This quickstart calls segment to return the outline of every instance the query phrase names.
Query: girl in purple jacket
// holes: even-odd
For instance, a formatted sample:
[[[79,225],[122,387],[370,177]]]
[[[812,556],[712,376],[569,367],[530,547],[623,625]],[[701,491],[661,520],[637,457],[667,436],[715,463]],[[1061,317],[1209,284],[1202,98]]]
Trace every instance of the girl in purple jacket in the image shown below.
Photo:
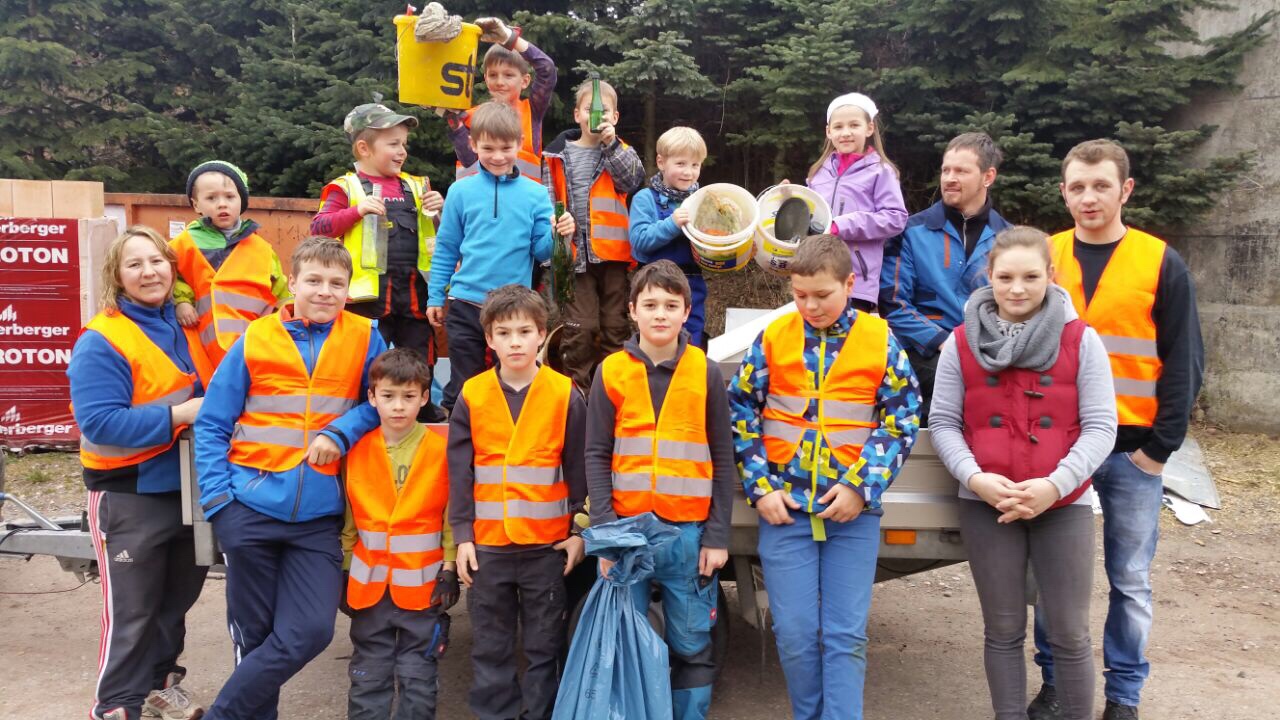
[[[849,248],[852,256],[855,281],[852,297],[856,308],[874,313],[879,290],[879,280],[885,242],[903,231],[908,218],[902,196],[897,170],[885,154],[876,105],[868,96],[858,93],[849,93],[835,98],[828,106],[826,117],[825,143],[820,157],[809,170],[807,185],[827,199],[833,214],[833,222],[829,232],[840,237]]]

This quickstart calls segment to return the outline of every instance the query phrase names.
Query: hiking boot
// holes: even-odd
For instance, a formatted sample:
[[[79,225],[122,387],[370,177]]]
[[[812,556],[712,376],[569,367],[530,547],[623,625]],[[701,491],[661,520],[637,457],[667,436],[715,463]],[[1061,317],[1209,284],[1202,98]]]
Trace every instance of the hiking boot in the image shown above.
[[[166,677],[166,687],[160,690],[153,690],[145,699],[142,710],[142,716],[158,718],[165,720],[195,720],[204,716],[204,709],[194,703],[180,683],[183,678],[183,674],[172,672]]]
[[[1102,720],[1139,720],[1138,707],[1121,704],[1107,699],[1105,706],[1104,712],[1102,716]]]
[[[1063,720],[1064,716],[1056,694],[1054,685],[1042,684],[1040,691],[1027,708],[1027,713],[1029,720]]]

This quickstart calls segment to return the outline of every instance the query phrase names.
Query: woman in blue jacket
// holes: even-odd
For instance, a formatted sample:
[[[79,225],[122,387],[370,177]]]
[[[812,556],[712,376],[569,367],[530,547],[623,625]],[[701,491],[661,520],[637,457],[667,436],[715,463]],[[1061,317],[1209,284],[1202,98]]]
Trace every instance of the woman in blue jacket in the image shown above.
[[[88,518],[102,585],[104,603],[97,681],[91,717],[100,720],[136,720],[144,710],[164,718],[194,718],[203,712],[180,686],[186,670],[176,663],[184,648],[185,615],[200,595],[207,569],[195,564],[192,529],[182,524],[178,433],[193,422],[212,370],[198,337],[178,324],[172,299],[176,257],[160,235],[146,226],[133,226],[110,243],[103,268],[101,310],[85,327],[75,345],[68,370],[74,415],[81,432],[81,460],[88,493]]]

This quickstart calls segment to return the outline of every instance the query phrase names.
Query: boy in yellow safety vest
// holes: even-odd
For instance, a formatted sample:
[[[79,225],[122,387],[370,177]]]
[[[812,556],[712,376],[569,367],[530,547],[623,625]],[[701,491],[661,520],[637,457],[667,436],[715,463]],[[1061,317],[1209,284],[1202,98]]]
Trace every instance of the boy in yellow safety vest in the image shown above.
[[[429,393],[430,371],[420,354],[409,348],[396,348],[380,356],[369,369],[369,401],[378,411],[381,426],[358,440],[347,457],[345,489],[348,503],[342,543],[349,573],[344,591],[352,620],[350,630],[352,645],[348,718],[391,719],[394,699],[399,695],[396,716],[431,720],[436,716],[437,661],[445,645],[448,617],[440,618],[458,600],[459,592],[451,534],[444,520],[449,491],[445,436],[415,420]]]
[[[717,618],[719,594],[717,571],[726,563],[736,473],[724,382],[717,364],[708,361],[683,328],[691,310],[691,290],[682,269],[670,260],[659,260],[640,269],[632,278],[629,308],[640,332],[600,364],[590,392],[587,455],[591,526],[649,512],[680,530],[680,537],[656,556],[652,581],[660,588],[666,621],[665,640],[669,646],[674,719],[704,718],[709,708],[715,668],[710,632]],[[633,584],[635,605],[644,613],[650,598],[649,582]],[[600,575],[607,576],[613,564],[600,558]]]
[[[340,239],[352,255],[353,267],[348,310],[378,321],[378,330],[389,346],[414,348],[424,356],[429,368],[435,366],[435,334],[426,314],[427,284],[435,242],[436,220],[443,205],[443,195],[431,189],[428,179],[403,172],[410,130],[418,126],[417,118],[396,113],[384,105],[373,103],[357,106],[347,115],[343,125],[355,158],[354,170],[330,182],[322,189],[320,210],[310,224],[312,234]],[[368,216],[377,217],[387,230],[385,245],[369,235]],[[429,400],[418,416],[424,422],[443,422],[444,416]]]
[[[558,688],[557,665],[565,636],[565,576],[583,559],[583,540],[571,533],[571,514],[581,507],[586,495],[583,461],[586,403],[567,377],[536,361],[537,352],[546,335],[547,309],[540,296],[527,287],[512,284],[491,291],[479,313],[487,341],[499,365],[466,381],[451,415],[449,435],[450,525],[457,543],[458,574],[469,588],[468,605],[473,631],[473,679],[468,703],[473,714],[482,720],[512,719],[549,720]],[[525,662],[524,678],[517,682],[516,627],[519,623]]]

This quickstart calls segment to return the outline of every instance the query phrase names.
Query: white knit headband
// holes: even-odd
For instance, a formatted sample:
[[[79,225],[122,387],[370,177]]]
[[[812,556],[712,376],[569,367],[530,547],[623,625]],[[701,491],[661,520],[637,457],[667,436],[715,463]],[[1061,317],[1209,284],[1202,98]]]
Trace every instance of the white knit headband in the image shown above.
[[[869,119],[874,120],[878,113],[877,107],[873,100],[864,94],[856,93],[849,93],[839,96],[832,100],[828,107],[826,117],[828,124],[834,112],[841,107],[852,105],[862,110],[868,115]]]

